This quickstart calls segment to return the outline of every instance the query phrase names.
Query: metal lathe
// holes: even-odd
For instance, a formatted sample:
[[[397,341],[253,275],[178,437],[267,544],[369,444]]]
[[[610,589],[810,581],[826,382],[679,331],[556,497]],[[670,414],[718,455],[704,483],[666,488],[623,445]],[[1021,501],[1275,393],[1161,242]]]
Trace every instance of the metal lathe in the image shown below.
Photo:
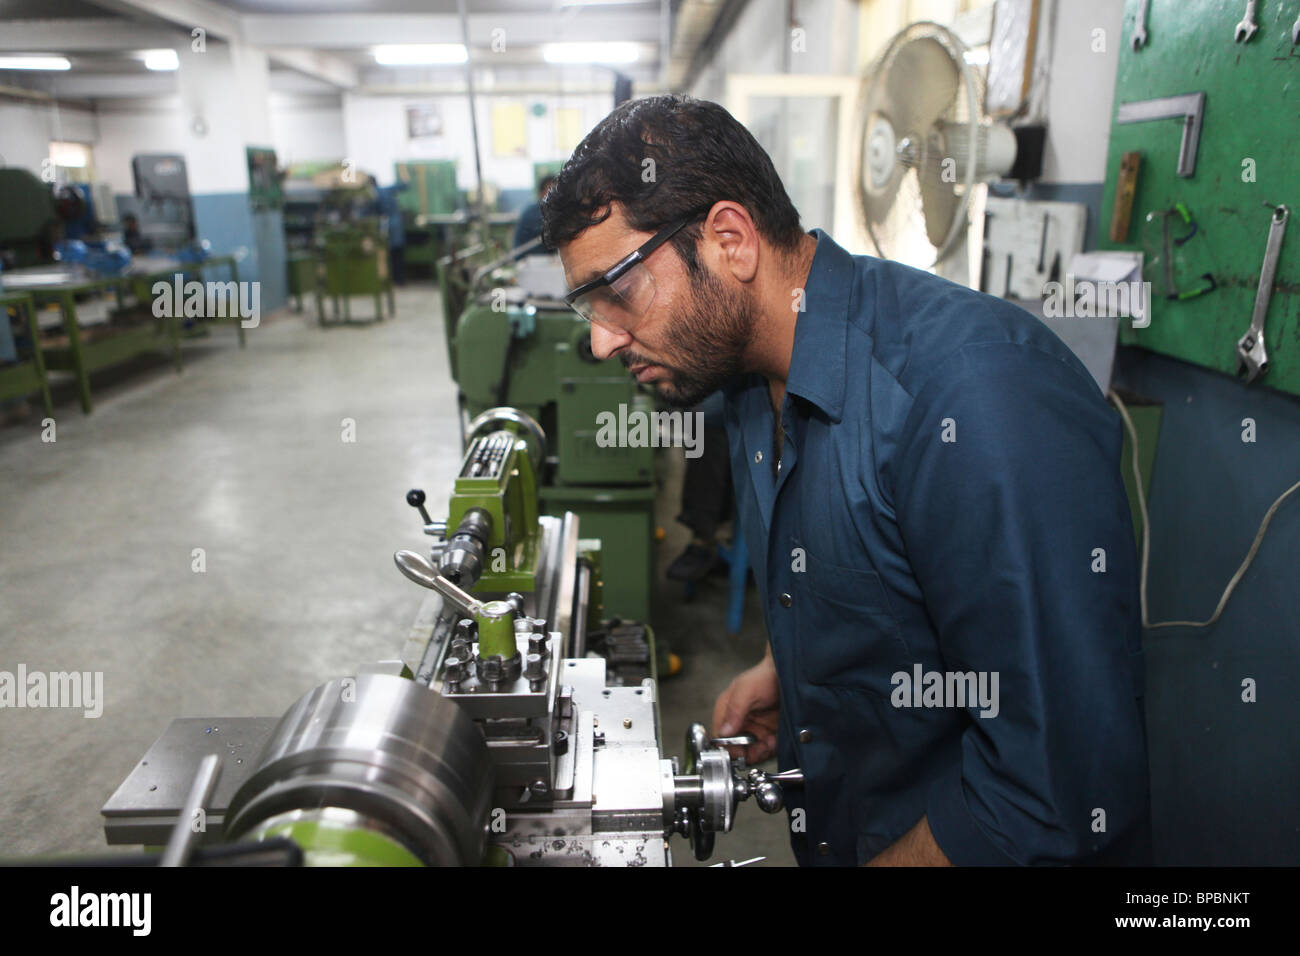
[[[751,798],[769,814],[783,808],[782,787],[802,782],[798,770],[774,775],[738,764],[726,749],[750,742],[747,738],[710,739],[700,723],[691,726],[682,763],[664,753],[659,737],[657,682],[635,667],[647,659],[644,627],[599,619],[592,597],[599,592],[599,543],[579,537],[578,519],[537,515],[536,472],[545,455],[545,435],[534,420],[512,408],[485,411],[470,426],[446,521],[431,521],[419,490],[407,495],[435,542],[428,555],[400,550],[394,558],[401,573],[428,591],[399,664],[328,681],[305,694],[279,718],[181,718],[172,722],[102,809],[108,843],[166,847],[173,862],[263,862],[271,845],[290,847],[289,861],[315,865],[508,865],[670,866],[670,835],[686,835],[697,859],[708,859],[717,833],[732,830],[738,804]]]

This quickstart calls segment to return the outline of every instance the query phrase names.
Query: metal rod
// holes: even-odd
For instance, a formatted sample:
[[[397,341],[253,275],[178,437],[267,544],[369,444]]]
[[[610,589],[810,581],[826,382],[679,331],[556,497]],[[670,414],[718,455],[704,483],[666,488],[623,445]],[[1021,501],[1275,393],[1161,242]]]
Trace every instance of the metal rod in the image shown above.
[[[582,658],[586,656],[586,630],[592,568],[585,559],[578,559],[578,580],[572,626],[571,657]]]
[[[474,153],[477,188],[477,209],[480,215],[485,215],[485,207],[484,188],[481,164],[479,139],[475,106],[475,93],[472,73],[473,65],[466,0],[458,0],[458,8],[462,28],[463,40],[466,50],[466,78]]]
[[[188,796],[169,838],[167,846],[159,865],[163,867],[178,867],[186,865],[201,833],[206,831],[204,827],[196,828],[193,824],[196,815],[209,800],[215,787],[220,767],[217,754],[209,754],[202,759]]]

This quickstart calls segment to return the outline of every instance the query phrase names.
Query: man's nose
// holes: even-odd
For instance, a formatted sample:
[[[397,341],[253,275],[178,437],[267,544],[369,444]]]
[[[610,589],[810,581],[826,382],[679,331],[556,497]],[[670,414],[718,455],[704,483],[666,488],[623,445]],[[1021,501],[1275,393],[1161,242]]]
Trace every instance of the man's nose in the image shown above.
[[[593,322],[591,326],[591,345],[593,355],[600,360],[608,359],[620,347],[630,340],[628,333],[620,331],[613,331]]]

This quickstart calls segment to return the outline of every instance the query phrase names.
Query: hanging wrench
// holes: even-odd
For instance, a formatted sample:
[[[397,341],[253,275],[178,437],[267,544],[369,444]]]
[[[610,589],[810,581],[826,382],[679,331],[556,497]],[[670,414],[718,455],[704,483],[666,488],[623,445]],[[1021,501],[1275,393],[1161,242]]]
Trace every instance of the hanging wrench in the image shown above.
[[[1257,0],[1247,0],[1247,8],[1244,18],[1237,24],[1234,36],[1235,42],[1240,43],[1249,42],[1258,29],[1256,18]]]
[[[1266,351],[1264,326],[1270,302],[1281,248],[1289,215],[1289,208],[1285,205],[1278,205],[1273,211],[1262,269],[1250,327],[1237,344],[1238,375],[1245,374],[1247,383],[1251,383],[1268,371],[1269,362]]]
[[[1134,31],[1131,41],[1133,50],[1138,51],[1147,45],[1147,28],[1149,0],[1140,0]]]

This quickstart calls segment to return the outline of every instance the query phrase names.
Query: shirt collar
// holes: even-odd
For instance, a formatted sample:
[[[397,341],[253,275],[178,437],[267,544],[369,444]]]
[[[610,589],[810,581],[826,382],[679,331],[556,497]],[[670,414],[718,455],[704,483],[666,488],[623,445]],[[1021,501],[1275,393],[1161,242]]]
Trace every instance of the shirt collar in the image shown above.
[[[814,257],[804,290],[803,311],[798,314],[786,391],[812,402],[836,422],[840,422],[843,413],[846,377],[847,336],[849,327],[849,312],[855,266],[854,258],[819,228],[810,231],[818,239]]]

